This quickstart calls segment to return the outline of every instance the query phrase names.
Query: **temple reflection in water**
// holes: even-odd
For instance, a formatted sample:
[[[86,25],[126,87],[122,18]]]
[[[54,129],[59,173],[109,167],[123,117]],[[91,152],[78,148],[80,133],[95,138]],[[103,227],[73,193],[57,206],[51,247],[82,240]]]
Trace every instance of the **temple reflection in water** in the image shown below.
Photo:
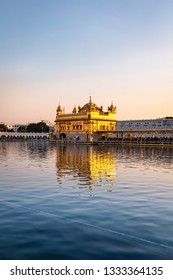
[[[137,163],[142,164],[153,166],[161,166],[164,168],[168,166],[173,163],[173,150],[169,148],[153,147],[143,147],[127,146],[125,147],[120,145],[114,146],[105,146],[75,145],[58,145],[56,148],[56,161],[58,181],[59,184],[63,184],[66,179],[66,175],[72,175],[74,182],[74,188],[75,186],[75,178],[78,183],[77,184],[81,186],[83,185],[92,189],[96,188],[100,185],[105,186],[115,187],[116,185],[115,181],[116,177],[116,170],[118,166],[125,162],[128,169],[132,167],[134,162],[139,162]]]
[[[111,147],[103,147],[83,145],[61,145],[57,147],[57,163],[56,161],[57,169],[57,174],[59,179],[59,183],[63,182],[65,175],[70,173],[80,181],[81,185],[88,185],[99,184],[99,182],[105,182],[105,185],[111,186],[115,179],[116,175],[116,169],[115,171],[116,166],[115,155]]]

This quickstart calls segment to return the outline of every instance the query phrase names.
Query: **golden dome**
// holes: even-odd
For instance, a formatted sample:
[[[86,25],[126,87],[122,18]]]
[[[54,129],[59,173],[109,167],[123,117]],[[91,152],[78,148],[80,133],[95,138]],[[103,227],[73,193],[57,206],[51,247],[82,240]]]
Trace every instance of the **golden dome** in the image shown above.
[[[102,106],[100,107],[99,107],[94,103],[92,102],[91,97],[90,95],[90,99],[89,102],[84,105],[84,106],[79,109],[79,112],[94,111],[98,111],[102,112],[102,108],[103,110]]]

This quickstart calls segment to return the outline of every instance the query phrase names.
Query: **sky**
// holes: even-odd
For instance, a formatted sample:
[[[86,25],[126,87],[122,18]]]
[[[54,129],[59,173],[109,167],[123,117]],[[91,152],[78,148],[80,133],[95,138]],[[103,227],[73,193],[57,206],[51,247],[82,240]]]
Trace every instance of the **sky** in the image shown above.
[[[26,123],[47,120],[54,122],[56,114],[56,109],[60,102],[66,113],[70,113],[74,106],[83,105],[89,101],[89,96],[92,95],[92,101],[105,110],[112,103],[117,106],[117,120],[142,119],[160,118],[173,115],[173,4],[173,0],[62,0],[0,0],[0,122]]]

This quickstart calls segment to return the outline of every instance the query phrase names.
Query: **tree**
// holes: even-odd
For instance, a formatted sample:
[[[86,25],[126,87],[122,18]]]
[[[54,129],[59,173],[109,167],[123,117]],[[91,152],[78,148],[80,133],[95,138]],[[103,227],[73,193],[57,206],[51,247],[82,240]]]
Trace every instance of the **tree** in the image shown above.
[[[0,124],[0,132],[7,132],[8,129],[6,125],[4,124]]]
[[[27,126],[23,125],[21,126],[19,126],[19,127],[17,131],[18,132],[22,132],[20,133],[26,132],[27,128]]]
[[[45,125],[47,124],[43,122],[38,122],[40,123],[32,123],[27,126],[27,132],[40,132],[38,133],[47,132],[45,133],[49,132],[49,126]]]
[[[39,132],[43,132],[48,133],[49,131],[49,127],[46,123],[42,122],[38,122],[40,123],[37,123],[37,127],[39,131]]]
[[[27,128],[27,132],[38,132],[37,129],[37,124],[36,123],[32,123],[28,125]]]

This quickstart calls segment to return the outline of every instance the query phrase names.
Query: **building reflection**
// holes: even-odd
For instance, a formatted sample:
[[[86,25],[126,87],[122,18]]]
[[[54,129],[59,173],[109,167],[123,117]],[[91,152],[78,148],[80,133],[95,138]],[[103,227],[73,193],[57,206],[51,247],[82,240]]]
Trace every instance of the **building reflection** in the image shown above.
[[[112,149],[114,147],[103,147],[83,145],[61,145],[57,147],[57,159],[56,163],[57,169],[57,174],[59,183],[63,183],[63,181],[66,175],[71,175],[78,180],[80,185],[87,185],[92,188],[101,182],[104,183],[105,181],[105,185],[111,186],[114,182],[116,176],[116,172],[115,168],[116,168],[115,154]]]
[[[116,150],[116,157],[117,161],[116,162],[120,161],[125,158],[126,160],[131,161],[146,163],[151,166],[156,164],[161,166],[164,167],[169,163],[169,164],[173,164],[173,148],[169,147],[159,146],[138,146],[132,145],[128,146],[124,145],[117,145]]]
[[[173,164],[173,149],[160,147],[129,146],[118,145],[114,146],[102,145],[98,146],[82,145],[59,145],[56,149],[56,156],[57,178],[59,184],[63,184],[68,176],[72,176],[70,182],[74,182],[74,188],[77,180],[77,185],[84,186],[88,187],[92,189],[97,188],[97,186],[115,186],[116,172],[117,165],[119,165],[121,170],[122,165],[126,168],[130,168],[132,164],[136,166],[136,170],[140,169],[140,166],[144,166],[168,168]],[[111,191],[111,187],[109,190]]]

